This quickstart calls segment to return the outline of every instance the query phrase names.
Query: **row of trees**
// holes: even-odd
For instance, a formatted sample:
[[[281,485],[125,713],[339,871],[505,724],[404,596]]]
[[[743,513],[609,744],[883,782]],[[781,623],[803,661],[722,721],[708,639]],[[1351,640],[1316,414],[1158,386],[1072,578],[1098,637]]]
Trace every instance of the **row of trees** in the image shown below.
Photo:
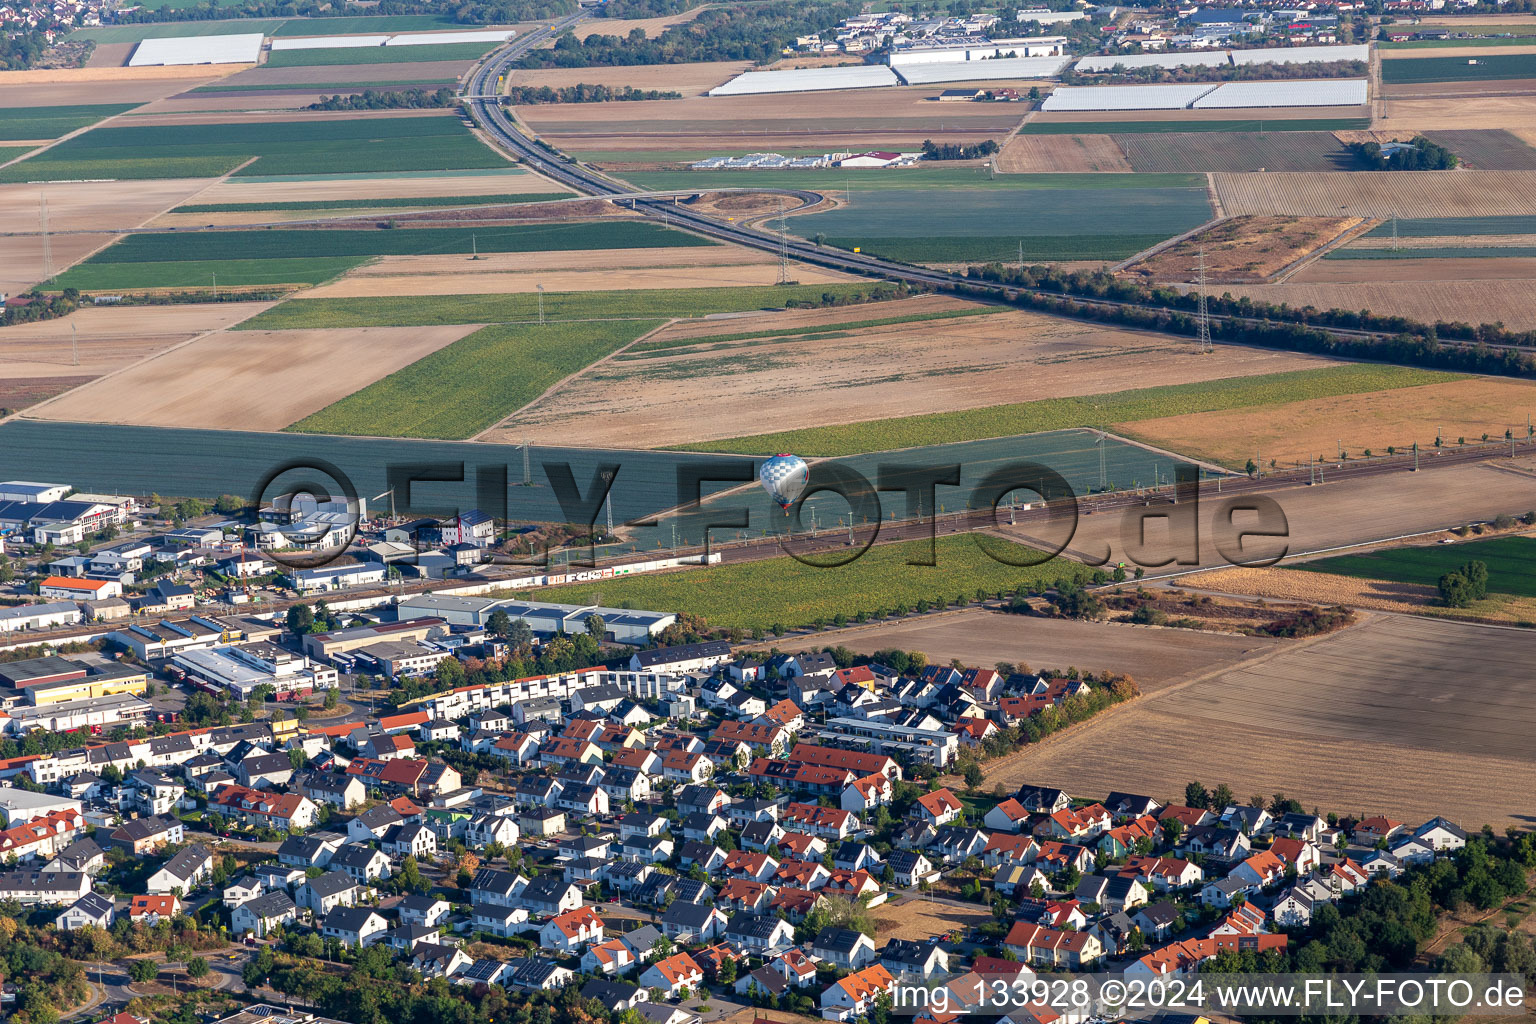
[[[1337,61],[1332,62],[1280,63],[1275,62],[1231,65],[1163,67],[1157,66],[1133,67],[1118,65],[1106,72],[1079,72],[1068,66],[1059,78],[1063,84],[1119,84],[1186,83],[1275,80],[1289,80],[1361,77],[1369,71],[1365,61]]]
[[[27,294],[25,304],[7,303],[0,311],[0,326],[47,320],[69,315],[79,307],[82,295],[75,287],[70,287],[57,294],[48,295],[36,289]],[[4,57],[0,55],[0,69],[4,68]],[[0,48],[7,41],[0,35]]]
[[[457,101],[455,91],[447,86],[431,91],[420,88],[400,90],[382,90],[366,89],[359,93],[348,95],[337,94],[327,97],[311,105],[306,109],[328,111],[398,109],[439,108],[453,107]]]
[[[979,143],[973,144],[951,143],[936,144],[931,140],[925,140],[922,146],[923,160],[969,160],[992,155],[998,152],[1000,147],[994,140],[989,139]]]
[[[1375,170],[1431,170],[1454,169],[1459,165],[1459,158],[1449,149],[1420,136],[1405,145],[1395,146],[1389,151],[1384,151],[1382,145],[1374,141],[1350,144],[1351,149],[1368,168]]]
[[[144,6],[115,13],[113,21],[124,24],[135,23],[216,20],[243,18],[323,18],[356,16],[356,8],[348,4],[333,4],[319,0],[228,0],[222,3],[206,2],[185,6],[156,5],[154,0]],[[369,15],[445,15],[462,24],[507,24],[558,17],[576,10],[576,0],[469,0],[445,6],[420,0],[383,0],[367,10]]]
[[[683,94],[677,91],[652,89],[644,90],[631,86],[615,87],[598,84],[578,83],[571,86],[552,88],[548,86],[511,86],[505,102],[511,105],[560,104],[625,101],[680,99]]]

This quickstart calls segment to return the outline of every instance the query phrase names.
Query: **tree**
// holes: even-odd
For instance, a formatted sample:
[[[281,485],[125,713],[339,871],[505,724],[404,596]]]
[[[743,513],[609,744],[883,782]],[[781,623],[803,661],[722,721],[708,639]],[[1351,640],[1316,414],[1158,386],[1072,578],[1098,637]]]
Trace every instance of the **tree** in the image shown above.
[[[606,623],[601,615],[594,613],[584,619],[584,625],[587,635],[599,643],[603,640],[606,634]]]
[[[326,691],[324,699],[324,707],[327,711],[336,709],[339,703],[339,690],[335,687],[328,687]]]
[[[314,613],[307,604],[297,604],[287,609],[286,624],[289,631],[300,635],[308,633],[314,622]]]
[[[652,948],[656,959],[663,959],[672,954],[674,945],[671,939],[664,935],[657,939]]]
[[[492,614],[487,621],[486,626],[487,630],[493,635],[505,638],[509,636],[512,626],[512,620],[505,610],[498,608]]]
[[[727,958],[722,962],[717,975],[718,982],[723,985],[731,985],[736,981],[738,974],[735,959]]]
[[[145,958],[130,960],[128,967],[128,971],[131,981],[138,983],[144,983],[154,980],[159,972],[159,965],[155,960]]]
[[[512,622],[506,637],[509,643],[516,647],[528,647],[533,643],[534,633],[531,626],[524,620],[520,618]]]
[[[206,959],[201,956],[195,956],[186,961],[186,972],[189,978],[196,980],[206,977],[210,972],[210,968]]]
[[[1170,846],[1177,845],[1184,828],[1183,823],[1176,818],[1171,817],[1162,821],[1161,826],[1164,842]]]
[[[1252,459],[1248,459],[1245,465],[1245,472],[1249,477],[1253,477],[1259,468],[1257,464]]]
[[[967,789],[974,790],[984,781],[984,774],[980,764],[973,760],[968,762],[964,769],[963,776]]]
[[[1217,787],[1212,793],[1209,807],[1218,812],[1236,803],[1235,795],[1229,786],[1224,783]]]

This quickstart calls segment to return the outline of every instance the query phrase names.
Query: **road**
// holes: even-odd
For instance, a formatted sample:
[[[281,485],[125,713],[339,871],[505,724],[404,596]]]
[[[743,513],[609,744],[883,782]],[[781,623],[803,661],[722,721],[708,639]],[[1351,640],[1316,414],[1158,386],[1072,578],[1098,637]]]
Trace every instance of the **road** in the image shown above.
[[[130,1001],[141,994],[132,989],[125,961],[115,962],[91,962],[82,964],[93,993],[92,998],[65,1018],[69,1020],[96,1020],[107,1018],[124,1009]],[[242,968],[253,952],[244,946],[231,946],[224,949],[202,951],[200,955],[207,961],[214,980],[213,988],[222,991],[240,991],[244,989]],[[187,985],[183,962],[160,962],[160,982],[181,985]],[[150,954],[147,958],[158,959],[160,954]]]

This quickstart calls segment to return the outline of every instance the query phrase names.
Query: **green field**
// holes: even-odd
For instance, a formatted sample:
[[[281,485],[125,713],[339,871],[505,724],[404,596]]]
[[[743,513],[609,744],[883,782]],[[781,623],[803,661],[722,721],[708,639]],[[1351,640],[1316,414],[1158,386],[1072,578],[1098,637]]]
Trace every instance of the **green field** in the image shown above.
[[[0,164],[4,163],[17,158],[37,147],[28,146],[14,147],[6,147],[0,146]]]
[[[1130,256],[1162,240],[1194,228],[1213,216],[1204,185],[1197,187],[1156,188],[1032,188],[1015,192],[951,187],[939,202],[923,190],[883,190],[862,195],[845,207],[795,218],[794,230],[808,239],[822,234],[830,244],[912,262],[983,262],[1018,259],[1021,248],[1024,260],[1115,259]],[[1061,175],[1061,186],[1088,180],[1095,176]]]
[[[1205,189],[1206,181],[1204,174],[1176,173],[1111,173],[1076,175],[1048,173],[1010,174],[991,177],[982,168],[971,166],[962,168],[924,166],[898,169],[838,169],[627,172],[623,178],[641,188],[661,190],[674,189],[746,187],[802,188],[838,192],[847,189],[854,193],[947,189],[1024,191],[1072,189],[1082,191],[1193,188]],[[933,203],[932,196],[923,198],[925,203]]]
[[[1377,44],[1380,49],[1387,50],[1433,49],[1453,47],[1480,47],[1527,46],[1536,43],[1536,39],[1529,34],[1518,34],[1512,36],[1496,38],[1481,37],[1477,38],[1450,38],[1442,40],[1412,40],[1400,42],[1382,41]],[[1522,26],[1519,31],[1527,33],[1531,31],[1531,26]]]
[[[242,323],[237,329],[283,329],[379,326],[430,326],[450,324],[524,322],[538,317],[537,294],[519,293],[374,298],[292,299]],[[835,285],[779,286],[640,290],[603,292],[545,293],[543,307],[548,319],[571,320],[594,318],[671,318],[779,307],[789,300],[814,301],[825,295],[854,296],[869,294],[875,283]]]
[[[1298,400],[1381,391],[1460,379],[1458,375],[1390,366],[1350,365],[1053,399],[934,414],[911,416],[795,430],[682,446],[686,450],[747,454],[793,451],[803,456],[832,457],[1088,426],[1100,427],[1180,414],[1283,404]]]
[[[1536,216],[1516,216],[1401,219],[1396,220],[1395,231],[1401,237],[1525,234],[1536,234]],[[1394,231],[1393,221],[1385,221],[1365,234],[1374,237],[1390,237]]]
[[[710,567],[664,575],[632,576],[589,585],[542,588],[526,595],[535,599],[567,603],[596,603],[700,615],[716,628],[771,629],[776,623],[792,629],[843,614],[872,613],[923,600],[973,600],[978,587],[992,593],[1019,587],[1043,587],[1061,579],[1082,580],[1092,571],[1079,563],[1058,559],[1033,567],[1010,566],[985,554],[973,537],[953,536],[936,540],[933,565],[909,565],[910,561],[928,558],[928,540],[875,546],[848,565],[830,568],[805,565],[789,557]],[[987,539],[1008,557],[1021,561],[1039,553],[997,538]]]
[[[201,204],[193,204],[175,208],[174,213],[259,212],[265,211],[288,212],[365,209],[467,207],[478,205],[508,205],[547,201],[569,197],[571,193],[515,193],[481,195],[310,201],[297,202]]]
[[[1536,598],[1536,539],[1516,535],[1461,543],[1388,549],[1357,555],[1347,555],[1290,565],[1293,569],[1402,583],[1436,586],[1441,575],[1454,570],[1472,560],[1482,560],[1489,568],[1489,592]]]
[[[138,42],[148,38],[181,38],[212,35],[251,33],[260,32],[268,34],[285,23],[283,18],[210,20],[151,23],[142,23],[84,28],[71,33],[69,41],[92,40],[100,44],[110,44]]]
[[[1469,64],[1467,57],[1451,57],[1384,60],[1380,64],[1383,84],[1410,84],[1461,81],[1485,81],[1536,78],[1536,54],[1495,54],[1477,57],[1478,64]]]
[[[1020,129],[1020,134],[1143,134],[1209,132],[1282,132],[1360,130],[1370,128],[1369,118],[1319,118],[1307,119],[1165,121],[1029,122]]]
[[[657,326],[660,321],[626,321],[501,325],[487,326],[292,425],[289,430],[314,433],[453,439],[467,438],[492,425],[534,399],[557,382]]]
[[[98,262],[94,259],[74,266],[47,283],[46,288],[57,290],[71,286],[87,291],[128,290],[170,288],[228,288],[283,284],[314,285],[352,269],[365,261],[365,257],[288,258],[123,262]]]
[[[131,109],[139,104],[102,104],[98,105],[72,105],[0,109],[0,140],[31,140],[54,139],[103,119]]]
[[[489,27],[459,23],[448,15],[374,15],[307,18],[294,18],[284,22],[281,26],[267,34],[275,36],[308,36],[417,31],[429,31]]]
[[[278,259],[301,254],[307,257],[360,257],[471,252],[472,246],[483,252],[538,252],[604,248],[689,247],[713,244],[696,237],[647,222],[623,221],[610,223],[590,222],[475,228],[402,228],[393,230],[287,229],[141,233],[128,236],[91,258],[94,263],[138,263],[170,260],[191,261],[216,261],[224,259]]]
[[[346,120],[298,123],[266,122],[236,124],[131,126],[110,125],[81,134],[0,173],[0,181],[200,177],[224,174],[255,158],[242,172],[252,175],[448,170],[466,168],[506,168],[506,161],[474,137],[458,118],[449,116],[369,118],[365,115]]]
[[[456,44],[434,44],[281,50],[270,52],[264,67],[271,68],[414,63],[445,61],[475,61],[495,47],[496,43],[460,43]]]

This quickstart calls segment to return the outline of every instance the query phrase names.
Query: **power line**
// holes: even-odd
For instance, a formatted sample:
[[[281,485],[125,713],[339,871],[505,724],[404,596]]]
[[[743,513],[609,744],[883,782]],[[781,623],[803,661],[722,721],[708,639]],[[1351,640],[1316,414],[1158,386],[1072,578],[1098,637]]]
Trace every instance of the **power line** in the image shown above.
[[[778,201],[779,242],[778,253],[778,285],[789,285],[789,265],[784,202],[781,196]]]
[[[1206,354],[1212,350],[1206,291],[1206,279],[1205,254],[1203,248],[1199,251],[1198,262],[1198,284],[1197,301],[1198,343],[1200,354]]]
[[[48,281],[52,279],[53,275],[51,267],[51,243],[49,233],[48,217],[46,200],[46,196],[40,194],[40,227],[42,240],[43,280]]]

